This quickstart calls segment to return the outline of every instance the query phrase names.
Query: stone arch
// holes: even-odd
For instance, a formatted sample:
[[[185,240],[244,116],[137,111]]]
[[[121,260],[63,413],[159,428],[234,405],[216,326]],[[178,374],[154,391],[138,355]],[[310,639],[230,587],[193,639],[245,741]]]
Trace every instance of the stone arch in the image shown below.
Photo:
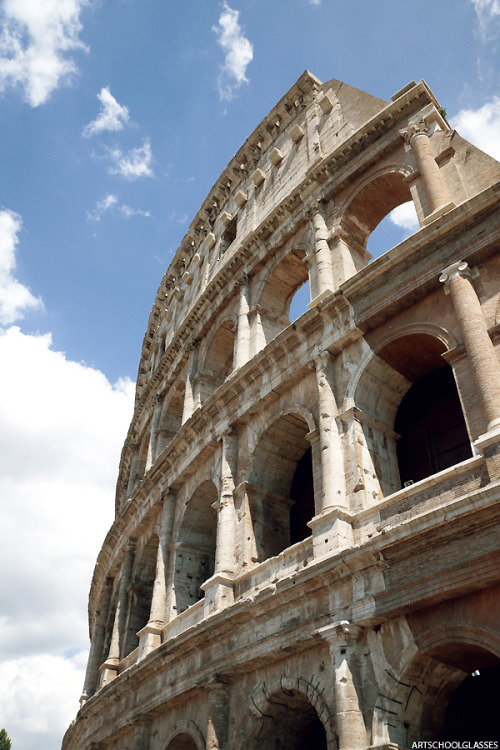
[[[234,316],[227,316],[213,329],[207,337],[203,350],[200,354],[200,363],[196,379],[198,383],[198,388],[200,404],[204,403],[207,399],[227,378],[233,370],[234,358],[236,323]]]
[[[298,750],[314,746],[315,750],[336,750],[337,746],[332,712],[324,697],[325,688],[320,688],[319,680],[281,675],[280,679],[275,679],[268,683],[264,682],[257,686],[250,697],[248,711],[242,722],[240,734],[249,750]],[[314,745],[310,741],[313,735],[315,740]]]
[[[468,458],[469,443],[457,390],[451,370],[442,355],[455,344],[453,336],[443,327],[426,321],[407,325],[389,334],[378,342],[375,349],[366,353],[348,385],[344,402],[345,433],[349,435],[349,445],[361,445],[363,480],[355,487],[347,488],[351,492],[361,492],[366,502],[386,496],[401,488],[400,473],[399,469],[401,457],[397,452],[396,445],[400,437],[395,422],[401,406],[410,389],[430,373],[446,368],[441,379],[443,392],[450,393],[459,422],[461,453]],[[423,473],[427,476],[440,469],[433,469]],[[408,431],[412,429],[409,422]]]
[[[155,455],[158,456],[174,437],[182,424],[182,418],[184,402],[184,383],[180,381],[176,381],[165,395],[160,415],[156,437],[156,446]]]
[[[341,210],[339,220],[340,226],[349,237],[352,242],[352,250],[364,251],[370,234],[383,219],[396,207],[411,200],[412,196],[406,180],[413,170],[409,165],[402,163],[393,163],[371,171],[365,178],[358,183],[348,195]]]
[[[157,562],[159,540],[157,535],[153,533],[144,546],[140,556],[136,560],[130,588],[127,624],[125,634],[123,656],[126,656],[138,646],[139,640],[137,633],[146,625],[149,620]]]
[[[500,639],[495,631],[500,587],[495,586],[418,611],[396,621],[382,625],[380,633],[384,657],[379,653],[377,662],[387,664],[378,683],[378,694],[375,700],[372,727],[372,746],[389,742],[411,747],[414,740],[440,739],[450,698],[461,684],[475,671],[494,668],[500,671]]]
[[[162,746],[163,750],[205,750],[206,746],[205,739],[201,730],[194,720],[183,717],[176,721],[175,725],[169,733],[167,737],[166,743]]]
[[[316,423],[310,411],[295,403],[287,409],[283,408],[277,411],[260,432],[250,459],[245,487],[246,505],[248,509],[253,536],[253,552],[251,556],[254,562],[261,561],[277,554],[296,542],[300,541],[311,534],[307,524],[315,514],[313,474],[311,446],[307,437]]]
[[[256,350],[260,350],[290,324],[289,313],[292,299],[297,290],[309,280],[309,270],[304,260],[306,253],[302,250],[296,249],[288,252],[275,260],[266,270],[265,278],[256,287],[254,291],[256,303],[251,312],[253,319],[254,337],[257,343]]]
[[[218,494],[217,489],[213,482],[205,480],[197,487],[186,504],[175,543],[174,588],[175,608],[178,614],[204,597],[200,586],[213,575],[215,563],[217,521],[216,511],[212,506],[218,501]]]

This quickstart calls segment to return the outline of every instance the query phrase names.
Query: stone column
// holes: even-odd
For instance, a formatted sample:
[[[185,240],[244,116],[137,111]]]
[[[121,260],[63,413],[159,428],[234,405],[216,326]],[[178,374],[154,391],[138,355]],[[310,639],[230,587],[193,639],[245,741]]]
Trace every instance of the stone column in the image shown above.
[[[360,698],[362,686],[357,682],[355,658],[356,646],[362,632],[362,628],[347,621],[340,621],[320,629],[317,633],[327,641],[330,649],[334,674],[334,686],[336,727],[338,738],[338,750],[364,750],[367,746],[367,735],[360,702]]]
[[[198,360],[198,340],[194,340],[188,347],[189,357],[185,387],[183,410],[181,422],[183,424],[191,417],[195,410],[196,406],[195,404],[194,379],[197,372]]]
[[[250,311],[250,357],[254,356],[265,347],[266,341],[262,322],[260,305],[254,305]]]
[[[127,487],[127,498],[131,497],[136,482],[139,463],[139,446],[136,442],[132,446],[132,455],[129,479]]]
[[[161,644],[161,634],[164,623],[166,603],[166,584],[169,548],[172,538],[172,533],[175,515],[175,494],[168,488],[163,496],[163,504],[155,576],[149,620],[147,624],[139,633],[139,659],[143,658]]]
[[[177,614],[176,607],[174,585],[175,563],[176,547],[172,540],[172,532],[171,533],[171,539],[166,543],[165,552],[165,607],[163,617],[164,622],[163,631],[168,624]],[[177,495],[170,487],[168,490],[168,496],[173,507],[175,507]],[[175,511],[172,521],[172,531],[175,516]]]
[[[223,677],[219,675],[212,679],[207,687],[209,692],[208,703],[208,709],[209,713],[207,726],[206,739],[206,750],[230,750],[228,743],[229,713],[229,700],[227,688],[227,680]]]
[[[311,294],[313,302],[331,292],[335,290],[333,272],[332,255],[328,241],[329,235],[328,229],[322,213],[318,210],[312,211],[312,219],[314,235],[314,246],[317,274],[317,288],[315,295]]]
[[[346,507],[346,499],[343,455],[341,441],[335,418],[337,411],[335,398],[332,386],[334,374],[333,369],[333,358],[329,351],[323,351],[320,356],[315,359],[315,364],[318,392],[319,414],[319,433],[322,461],[322,485],[321,496],[317,513],[322,512],[333,507]]]
[[[152,464],[154,463],[160,451],[158,451],[158,429],[161,417],[161,414],[164,401],[164,394],[156,395],[156,400],[152,419],[151,428],[150,447]]]
[[[449,202],[446,188],[438,164],[436,163],[429,135],[429,129],[423,117],[419,119],[408,123],[408,127],[399,132],[413,151],[424,186],[429,203],[430,213],[424,220],[424,224],[428,223],[452,208],[454,204]]]
[[[237,333],[235,345],[234,360],[234,369],[241,367],[250,359],[250,334],[249,311],[250,307],[249,302],[249,279],[248,275],[244,275],[241,280],[239,290],[239,298],[238,321]]]
[[[125,625],[127,617],[128,591],[131,580],[135,554],[136,539],[129,539],[122,567],[118,599],[114,620],[111,641],[108,655],[105,661],[100,668],[101,672],[101,686],[105,685],[117,676],[119,663],[124,645]]]
[[[151,737],[151,720],[144,716],[140,715],[134,719],[134,732],[132,750],[149,750]]]
[[[238,435],[231,430],[222,436],[221,475],[221,487],[219,500],[213,506],[217,511],[217,534],[215,568],[214,575],[201,586],[205,592],[205,608],[208,613],[232,604],[234,600],[233,587],[235,548],[235,515],[234,494],[237,478],[238,444]]]
[[[344,460],[341,439],[335,417],[337,410],[332,384],[334,379],[333,368],[333,356],[325,350],[315,361],[318,392],[319,437],[321,461],[321,482],[315,484],[316,516],[308,523],[313,531],[313,547],[315,555],[319,556],[352,544],[352,533],[351,518],[347,507]]]
[[[480,302],[472,284],[471,272],[466,262],[460,261],[451,265],[442,272],[439,280],[445,284],[445,291],[450,294],[455,312],[460,326],[468,358],[471,364],[477,383],[487,422],[488,432],[500,426],[500,365],[492,342],[490,338]]]
[[[361,261],[363,265],[366,265],[371,257],[358,241],[357,243],[338,223],[331,235],[330,242],[334,272],[334,279],[335,289],[357,273],[358,269],[353,257],[354,252]]]
[[[99,609],[95,614],[93,632],[92,630],[91,644],[82,694],[80,698],[80,707],[95,693],[97,687],[99,676],[99,669],[102,662],[103,650],[106,631],[106,624],[109,616],[109,612],[114,579],[107,576],[103,595]]]

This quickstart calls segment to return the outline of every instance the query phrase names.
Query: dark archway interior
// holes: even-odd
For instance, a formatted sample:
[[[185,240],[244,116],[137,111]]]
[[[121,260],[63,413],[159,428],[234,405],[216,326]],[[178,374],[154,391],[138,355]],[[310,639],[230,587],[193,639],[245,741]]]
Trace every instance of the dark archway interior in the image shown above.
[[[306,538],[311,535],[311,530],[307,524],[315,514],[312,462],[312,451],[309,447],[298,462],[292,482],[290,493],[290,497],[293,502],[290,512],[290,544],[294,544]]]
[[[497,741],[500,737],[500,714],[498,710],[500,677],[500,665],[480,669],[468,676],[452,694],[450,698],[445,716],[443,731],[441,739],[449,741],[473,742],[482,741]]]
[[[174,738],[168,745],[167,750],[197,750],[197,746],[193,739],[187,734],[183,733]]]
[[[307,727],[303,736],[294,750],[326,750],[327,746],[326,735],[325,729],[322,723],[318,717],[315,717]]]
[[[397,451],[401,482],[403,486],[407,482],[420,480],[471,457],[471,447],[451,366],[446,366],[423,375],[413,384],[402,400],[397,413],[394,428],[401,437],[397,445]]]
[[[259,730],[251,746],[252,750],[296,750],[327,750],[327,738],[325,729],[314,707],[301,695],[283,691],[283,692],[269,697],[269,702],[266,707]]]

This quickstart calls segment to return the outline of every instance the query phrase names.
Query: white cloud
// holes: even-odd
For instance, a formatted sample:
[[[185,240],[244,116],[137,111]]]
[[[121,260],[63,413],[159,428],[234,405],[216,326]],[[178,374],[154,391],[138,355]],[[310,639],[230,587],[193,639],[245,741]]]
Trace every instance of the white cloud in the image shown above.
[[[102,373],[82,364],[67,360],[63,353],[53,350],[50,335],[25,335],[16,326],[0,333],[0,361],[7,364],[0,371],[0,495],[3,499],[0,568],[10,574],[1,578],[0,714],[17,750],[34,750],[41,747],[58,750],[62,734],[77,709],[84,676],[85,654],[88,645],[87,598],[95,559],[113,517],[115,484],[120,451],[132,411],[133,387],[129,379],[111,385]]]
[[[116,195],[112,194],[108,194],[103,200],[97,202],[95,209],[92,211],[87,212],[87,220],[94,222],[99,222],[104,214],[108,211],[116,210],[117,211],[128,219],[133,216],[137,216],[150,217],[150,212],[140,209],[134,209],[125,204],[120,204]]]
[[[120,105],[110,92],[109,87],[104,87],[97,96],[102,106],[101,111],[96,119],[86,125],[83,130],[83,136],[89,137],[105,131],[111,131],[116,132],[122,130],[124,126],[129,120],[129,112],[127,107]]]
[[[153,159],[149,139],[145,139],[142,146],[130,150],[124,155],[120,149],[114,149],[109,151],[109,156],[113,162],[113,166],[108,169],[111,174],[118,174],[129,180],[134,180],[141,177],[153,177],[152,161]]]
[[[477,110],[467,109],[463,109],[455,116],[450,119],[450,124],[454,128],[466,139],[482,150],[489,154],[500,161],[500,97],[496,96]]]
[[[15,266],[15,254],[18,241],[18,235],[22,226],[22,221],[20,215],[3,208],[0,212],[0,325],[8,324],[23,317],[24,312],[30,309],[39,309],[43,307],[41,299],[35,298],[28,288],[14,278],[13,273]]]
[[[322,0],[309,0],[309,4],[316,6],[319,6],[321,4]]]
[[[247,82],[246,69],[253,58],[253,47],[251,43],[243,34],[238,21],[239,12],[232,9],[224,2],[223,9],[218,22],[219,26],[212,27],[218,37],[218,42],[225,53],[225,59],[218,78],[218,89],[219,97],[223,100],[230,100],[233,96],[234,90],[240,87],[242,83]]]
[[[472,0],[478,19],[480,32],[484,40],[491,39],[495,37],[500,28],[500,0]]]
[[[81,363],[67,360],[64,354],[53,349],[51,335],[24,335],[16,325],[0,330],[0,461],[0,496],[3,500],[0,569],[9,573],[0,577],[0,722],[7,729],[16,750],[59,749],[63,734],[77,710],[83,682],[88,643],[87,598],[95,560],[113,516],[115,484],[120,451],[133,408],[134,386],[127,377],[112,385],[102,373]],[[22,219],[9,210],[0,211],[0,297],[3,324],[21,316],[26,307],[42,305],[13,277],[14,255]]]
[[[411,233],[419,229],[419,223],[413,201],[410,201],[395,208],[389,215],[391,222],[397,226]]]
[[[74,717],[77,706],[75,699],[81,687],[84,671],[84,659],[87,655],[85,651],[79,653],[70,659],[48,655],[39,655],[32,658],[13,659],[0,664],[0,684],[5,687],[2,693],[2,726],[6,727],[14,748],[18,750],[38,750],[43,742],[43,747],[52,750],[59,748],[65,731]]]
[[[44,103],[55,89],[78,70],[70,53],[86,48],[79,38],[81,29],[80,14],[83,8],[90,3],[86,0],[3,0],[0,16],[0,91],[13,87],[21,86],[26,100],[34,107]]]

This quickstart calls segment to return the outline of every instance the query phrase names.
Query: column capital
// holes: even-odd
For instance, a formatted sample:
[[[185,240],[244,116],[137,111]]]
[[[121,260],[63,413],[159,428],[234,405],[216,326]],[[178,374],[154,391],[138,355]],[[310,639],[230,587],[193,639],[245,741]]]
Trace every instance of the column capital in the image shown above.
[[[333,360],[334,356],[330,351],[326,350],[322,350],[315,356],[313,361],[316,371],[325,367]]]
[[[364,630],[363,627],[346,620],[342,620],[333,623],[325,627],[318,629],[315,634],[320,637],[325,639],[328,643],[331,649],[336,651],[354,646],[358,641]]]
[[[168,498],[170,496],[174,499],[177,495],[176,491],[169,486],[168,486],[162,491],[161,496],[162,500],[165,502]]]
[[[401,129],[399,132],[402,137],[408,145],[411,145],[413,138],[419,135],[429,135],[429,127],[426,122],[424,117],[422,116],[415,120],[409,122],[406,128]]]
[[[245,272],[236,280],[235,284],[235,288],[238,289],[249,286],[251,279],[251,275],[249,272]]]
[[[446,268],[442,271],[439,277],[439,281],[445,285],[445,290],[448,294],[448,283],[454,276],[459,275],[471,279],[477,277],[479,274],[476,268],[471,269],[466,261],[457,261]]]
[[[200,342],[200,338],[194,338],[185,346],[185,351],[189,354],[193,351],[197,350],[199,346]]]

